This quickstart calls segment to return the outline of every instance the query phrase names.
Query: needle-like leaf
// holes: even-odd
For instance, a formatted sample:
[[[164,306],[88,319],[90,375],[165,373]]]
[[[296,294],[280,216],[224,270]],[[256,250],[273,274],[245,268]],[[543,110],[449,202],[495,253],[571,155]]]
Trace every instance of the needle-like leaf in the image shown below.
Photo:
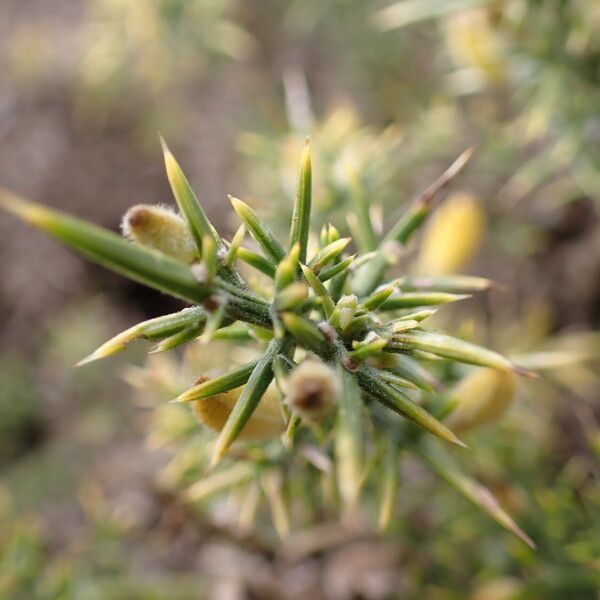
[[[394,366],[389,368],[390,372],[411,382],[425,391],[431,392],[439,388],[439,383],[418,361],[411,357],[403,354],[397,354]]]
[[[356,254],[351,256],[347,257],[339,262],[331,266],[320,271],[318,275],[319,278],[323,283],[348,270],[351,265],[355,259]]]
[[[362,306],[364,310],[368,311],[372,311],[378,308],[385,303],[388,298],[396,291],[396,287],[393,285],[388,285],[376,291],[363,301]]]
[[[244,239],[246,233],[246,229],[244,224],[242,223],[239,227],[234,236],[229,246],[229,250],[227,256],[226,263],[228,267],[233,267],[238,254],[238,252]]]
[[[398,390],[386,383],[379,375],[377,370],[363,363],[356,372],[359,385],[367,392],[375,397],[383,404],[392,410],[404,416],[434,435],[446,441],[465,447],[464,443],[459,440],[450,430],[424,409],[412,401]]]
[[[377,249],[377,254],[373,260],[357,274],[353,289],[357,295],[362,296],[369,294],[380,283],[385,271],[389,264],[389,252],[387,248],[391,244],[406,245],[415,231],[420,227],[435,207],[435,202],[448,184],[464,167],[473,154],[473,148],[469,148],[461,154],[439,178],[422,193],[390,230]]]
[[[353,342],[353,346],[354,350],[348,353],[348,358],[355,363],[359,363],[380,353],[387,343],[387,340],[375,335],[370,340],[368,335],[366,341],[362,343]]]
[[[250,342],[256,339],[253,334],[253,330],[243,323],[238,322],[233,323],[233,324],[219,328],[211,338],[215,340],[222,340],[242,342]],[[271,334],[273,333],[266,330],[263,330],[266,333]]]
[[[500,285],[487,278],[464,275],[442,275],[433,277],[418,277],[406,276],[398,278],[396,282],[399,287],[404,290],[430,290],[440,292],[466,293],[484,291],[491,288],[498,287]]]
[[[150,351],[152,354],[171,350],[197,338],[202,332],[205,325],[204,324],[194,324],[189,326],[185,329],[163,340]]]
[[[348,509],[354,508],[358,500],[361,485],[363,478],[365,447],[362,419],[362,401],[360,389],[351,373],[340,367],[338,373],[342,383],[342,389],[339,396],[335,432],[335,455],[337,466],[337,476],[338,486],[343,501]]]
[[[323,267],[338,257],[348,244],[351,238],[341,238],[330,243],[320,250],[311,260],[308,265],[312,269],[315,274],[320,274]]]
[[[283,260],[278,265],[275,274],[275,290],[281,290],[292,283],[296,279],[296,275],[298,271],[300,246],[297,242],[291,248],[289,252]]]
[[[183,403],[199,400],[235,389],[243,385],[247,382],[258,363],[258,359],[249,362],[217,377],[209,379],[187,390],[173,401]]]
[[[276,269],[275,264],[271,261],[263,256],[249,249],[242,247],[237,250],[237,255],[240,259],[269,277],[274,279]]]
[[[273,378],[272,361],[277,354],[284,353],[289,344],[288,340],[273,339],[270,343],[266,351],[254,368],[241,394],[220,433],[216,441],[211,461],[211,467],[215,466],[223,457],[251,417],[271,382]]]
[[[76,366],[81,366],[100,359],[105,358],[122,351],[132,342],[140,339],[155,340],[167,338],[192,326],[202,326],[206,320],[206,312],[200,307],[189,307],[177,313],[162,316],[142,322],[118,334],[103,344],[91,354],[78,362]]]
[[[155,250],[129,242],[112,232],[79,219],[34,203],[29,202],[7,192],[0,191],[0,206],[14,214],[26,222],[44,231],[93,261],[138,282],[188,301],[197,303],[202,301],[208,296],[210,288],[195,281],[188,266]]]
[[[301,267],[303,273],[307,281],[317,296],[321,299],[321,303],[324,311],[327,318],[329,318],[335,309],[335,305],[328,291],[320,280],[310,268],[302,264]]]
[[[382,379],[386,382],[392,385],[412,389],[418,389],[418,386],[410,381],[401,377],[390,371],[384,369],[380,369],[379,373]]]
[[[414,446],[417,452],[428,466],[438,475],[503,527],[515,535],[531,548],[535,549],[536,545],[530,537],[521,529],[501,506],[490,490],[462,472],[454,460],[432,443],[423,440]]]
[[[202,265],[205,271],[205,279],[207,283],[211,284],[217,273],[217,248],[214,241],[210,235],[205,235],[203,238],[203,247],[204,251],[202,257]]]
[[[302,264],[306,262],[308,238],[310,227],[311,206],[312,196],[312,178],[310,145],[307,139],[301,158],[298,181],[296,198],[293,211],[290,235],[290,248],[299,241],[300,247],[299,259]]]
[[[212,495],[229,489],[233,486],[243,483],[254,477],[257,471],[255,463],[249,462],[239,462],[224,470],[212,474],[194,484],[183,493],[183,499],[188,502],[195,502],[200,501]]]
[[[229,198],[235,211],[242,220],[267,257],[273,261],[275,266],[284,258],[286,252],[269,227],[262,221],[251,207],[241,200],[230,195]]]
[[[222,248],[222,241],[215,228],[210,222],[198,200],[188,180],[180,166],[168,148],[164,140],[161,137],[161,142],[167,175],[173,194],[181,212],[186,220],[199,251],[202,255],[202,238],[209,234],[213,239],[217,249]]]
[[[379,306],[379,310],[384,310],[384,311],[427,306],[435,306],[454,302],[469,298],[472,296],[461,294],[455,294],[443,292],[412,292],[402,293],[398,293],[388,298]]]
[[[283,539],[290,533],[290,522],[288,510],[283,495],[283,480],[281,472],[277,470],[270,470],[261,474],[260,480],[266,497],[268,499],[273,522],[276,531],[279,537]]]
[[[399,322],[406,321],[415,321],[419,322],[419,323],[432,316],[437,312],[437,309],[425,309],[403,315],[392,322],[392,324]]]
[[[515,366],[510,360],[498,353],[469,342],[450,336],[433,332],[415,330],[394,335],[393,342],[387,345],[388,350],[398,350],[403,351],[414,348],[456,361],[503,370],[514,370]]]
[[[398,487],[398,475],[399,467],[398,462],[399,456],[398,445],[398,441],[392,437],[388,437],[384,442],[384,452],[381,479],[381,488],[378,518],[378,528],[382,532],[386,531],[389,526],[392,519],[396,503],[396,499]]]

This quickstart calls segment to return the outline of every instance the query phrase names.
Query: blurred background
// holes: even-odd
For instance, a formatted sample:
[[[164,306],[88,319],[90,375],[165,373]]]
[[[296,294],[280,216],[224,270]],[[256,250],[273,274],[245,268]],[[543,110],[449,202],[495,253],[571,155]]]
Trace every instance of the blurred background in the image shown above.
[[[560,350],[563,357],[540,380],[520,384],[516,403],[501,423],[471,435],[469,465],[538,544],[537,552],[526,548],[410,462],[403,467],[398,509],[388,535],[324,522],[312,537],[298,530],[280,544],[269,525],[254,533],[237,531],[218,502],[205,509],[184,506],[163,479],[180,447],[177,436],[163,430],[167,417],[144,391],[143,347],[77,371],[72,365],[118,331],[138,321],[178,309],[178,302],[92,266],[2,213],[0,221],[0,599],[409,598],[496,600],[600,597],[600,381],[598,377],[600,306],[600,4],[595,0],[375,0],[261,0],[2,0],[0,9],[0,185],[26,197],[71,212],[116,231],[124,211],[134,203],[171,203],[157,133],[165,136],[213,221],[229,235],[235,230],[226,193],[248,200],[278,228],[291,213],[298,157],[307,134],[313,139],[316,220],[352,231],[351,188],[357,181],[376,213],[393,217],[470,144],[477,148],[472,164],[452,190],[458,229],[447,234],[450,245],[467,238],[454,260],[423,252],[416,262],[424,272],[464,271],[493,278],[505,286],[446,314],[440,324],[512,355]],[[166,383],[177,368],[172,356],[154,365]]]

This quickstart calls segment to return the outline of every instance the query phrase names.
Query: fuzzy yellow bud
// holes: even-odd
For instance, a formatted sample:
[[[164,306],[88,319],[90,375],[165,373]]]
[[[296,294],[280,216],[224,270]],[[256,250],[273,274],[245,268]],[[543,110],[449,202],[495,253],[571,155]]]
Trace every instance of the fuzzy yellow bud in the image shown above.
[[[333,410],[340,392],[340,383],[334,370],[320,361],[308,359],[292,371],[287,383],[287,400],[291,408],[302,417],[313,423],[321,421]]]
[[[466,193],[457,193],[448,198],[439,208],[426,229],[423,238],[420,253],[417,260],[417,272],[431,276],[456,273],[469,263],[478,250],[485,230],[485,215],[480,203],[474,196]]]
[[[192,263],[198,256],[197,249],[188,227],[183,218],[167,207],[152,205],[140,205],[134,206],[127,211],[123,218],[121,226],[123,235],[128,238],[138,243],[160,251],[185,263]]]
[[[270,386],[263,397],[249,420],[237,438],[243,441],[262,441],[271,439],[283,433],[285,426],[281,412],[278,393],[274,387]],[[192,402],[192,410],[199,421],[206,426],[216,432],[220,432],[225,424],[238,399],[243,388],[239,387],[233,390]],[[208,379],[203,377],[197,383],[202,383]]]
[[[487,368],[478,368],[461,380],[456,387],[452,395],[457,400],[457,405],[449,420],[449,427],[455,431],[466,431],[497,421],[502,414],[512,405],[515,396],[516,386],[516,376],[512,371]]]

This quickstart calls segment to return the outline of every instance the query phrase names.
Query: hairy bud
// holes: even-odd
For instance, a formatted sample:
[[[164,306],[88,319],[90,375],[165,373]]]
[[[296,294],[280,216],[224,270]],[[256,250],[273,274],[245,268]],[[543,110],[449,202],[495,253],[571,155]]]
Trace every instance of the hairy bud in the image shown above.
[[[292,371],[287,383],[287,399],[290,407],[302,417],[314,423],[321,421],[331,412],[336,403],[340,390],[339,382],[335,371],[320,361],[308,359]]]
[[[150,247],[188,264],[192,262],[198,257],[197,249],[188,227],[184,220],[169,208],[161,206],[139,204],[132,207],[125,213],[121,225],[122,232],[124,236],[142,245]]]

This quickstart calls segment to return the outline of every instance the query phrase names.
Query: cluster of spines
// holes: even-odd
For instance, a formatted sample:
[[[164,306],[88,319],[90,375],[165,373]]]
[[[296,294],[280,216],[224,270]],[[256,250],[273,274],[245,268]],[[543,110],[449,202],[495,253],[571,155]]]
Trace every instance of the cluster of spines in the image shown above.
[[[357,200],[362,217],[356,224],[362,254],[343,255],[351,239],[342,237],[331,224],[322,230],[317,251],[309,258],[312,172],[308,142],[302,155],[298,187],[287,248],[248,204],[230,196],[233,207],[243,223],[229,243],[222,239],[206,215],[178,163],[163,142],[167,175],[190,239],[179,244],[129,243],[115,234],[8,194],[2,194],[2,205],[25,220],[45,230],[93,260],[138,281],[193,303],[191,308],[138,324],[115,337],[81,362],[88,362],[118,352],[132,341],[142,338],[159,341],[154,351],[168,350],[200,336],[202,340],[259,338],[269,342],[261,357],[193,387],[175,399],[179,402],[199,401],[241,387],[241,393],[217,437],[211,463],[214,468],[244,429],[276,375],[285,382],[300,367],[293,360],[297,348],[319,359],[336,382],[335,454],[338,459],[342,494],[350,504],[355,504],[363,476],[365,433],[362,426],[364,400],[380,403],[446,442],[465,445],[435,416],[401,390],[408,388],[434,389],[437,384],[415,358],[444,358],[501,370],[518,370],[511,362],[498,353],[453,337],[421,329],[422,322],[440,305],[468,297],[464,293],[488,288],[489,280],[464,276],[446,276],[431,279],[403,277],[384,283],[385,273],[399,247],[405,246],[430,213],[450,180],[461,171],[472,153],[466,150],[408,209],[378,244],[363,196]],[[249,289],[234,265],[238,258],[273,279],[270,299]],[[300,422],[301,409],[292,413],[285,404],[288,419],[287,440],[292,440]],[[169,221],[161,235],[173,232],[181,224],[172,222],[178,215],[162,215]],[[243,247],[246,232],[250,233],[261,253]],[[387,321],[383,317],[388,311],[413,310]],[[487,507],[488,512],[506,526],[496,507]],[[376,366],[392,354],[397,356],[391,366]],[[125,227],[130,234],[136,226],[130,214]]]

